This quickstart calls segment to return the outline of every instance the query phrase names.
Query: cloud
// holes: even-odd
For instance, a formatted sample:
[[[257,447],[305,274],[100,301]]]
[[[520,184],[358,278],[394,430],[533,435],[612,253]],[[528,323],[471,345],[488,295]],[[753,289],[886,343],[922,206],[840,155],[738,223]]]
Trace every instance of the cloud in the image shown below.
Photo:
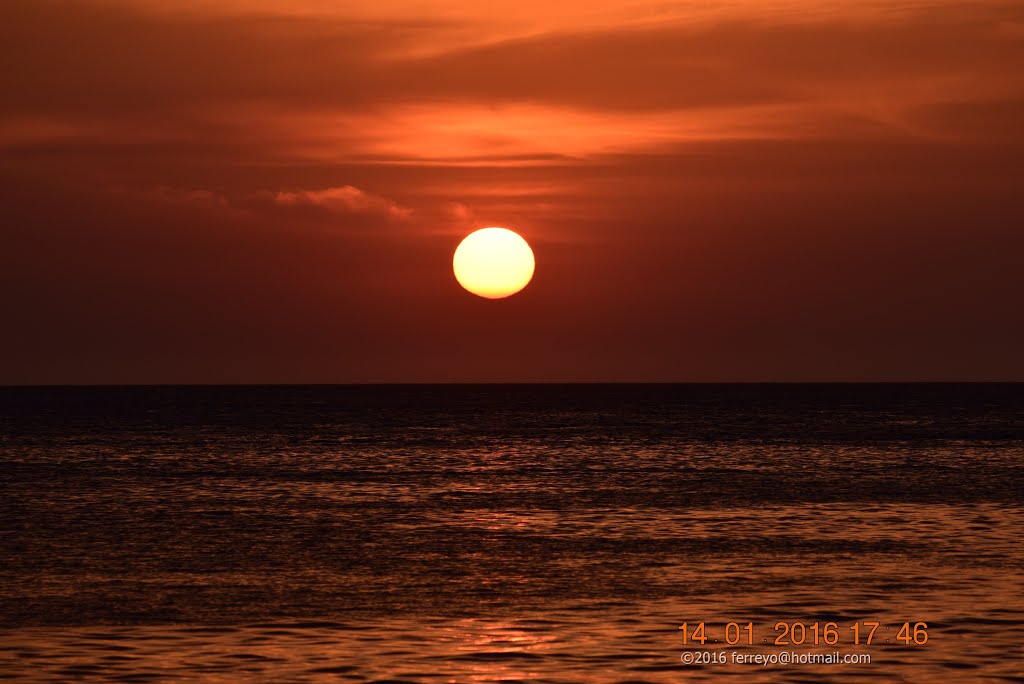
[[[14,112],[136,115],[151,125],[171,119],[187,125],[227,105],[243,119],[283,110],[388,112],[392,105],[492,104],[619,112],[826,103],[847,107],[868,97],[897,107],[991,96],[1020,82],[1001,65],[1024,60],[1024,46],[1006,29],[1020,24],[1020,7],[995,1],[959,7],[943,2],[919,3],[911,9],[901,3],[873,2],[870,11],[833,6],[825,12],[806,2],[774,3],[787,11],[765,11],[755,3],[714,3],[719,10],[691,9],[702,21],[686,21],[675,8],[665,20],[617,23],[565,21],[528,35],[477,44],[449,40],[453,24],[465,31],[499,21],[492,9],[489,21],[460,12],[458,3],[442,3],[438,11],[447,21],[412,21],[385,14],[356,21],[342,14],[270,16],[252,10],[245,22],[215,11],[151,14],[122,5],[12,0],[3,29],[5,64],[0,70],[5,107]],[[435,52],[407,51],[425,44],[436,44]],[[518,12],[502,18],[515,24]]]
[[[940,1],[909,4],[878,0],[855,7],[790,0],[770,3],[725,2],[694,6],[610,2],[554,8],[540,1],[509,15],[457,0],[440,3],[434,20],[418,16],[412,5],[301,3],[267,1],[220,6],[197,0],[178,5],[156,0],[146,2],[11,0],[0,28],[0,146],[11,168],[47,165],[53,173],[94,174],[149,186],[215,188],[237,205],[259,204],[401,220],[410,218],[404,204],[344,189],[372,187],[412,205],[422,192],[468,202],[490,216],[471,196],[508,185],[506,201],[492,197],[498,214],[524,205],[513,185],[558,187],[562,207],[595,165],[629,185],[631,168],[665,156],[682,169],[694,168],[694,154],[731,159],[738,143],[755,153],[769,141],[799,146],[808,142],[848,153],[860,144],[967,146],[994,141],[1006,148],[1024,148],[1024,129],[1013,125],[1024,95],[1016,67],[1024,63],[1024,47],[1012,28],[1021,25],[1020,6],[993,1],[964,6]],[[454,186],[440,168],[474,168]],[[530,205],[547,214],[555,198],[536,198]],[[541,179],[517,175],[520,168],[549,170]],[[435,173],[417,176],[414,165]],[[451,37],[477,32],[471,41]]]
[[[373,195],[351,185],[345,185],[317,190],[304,190],[270,193],[273,202],[280,206],[289,207],[321,207],[333,213],[349,214],[356,213],[376,214],[395,220],[407,220],[412,216],[412,210],[384,197]]]
[[[234,214],[242,218],[270,214],[281,211],[293,211],[309,216],[324,214],[337,218],[369,218],[391,222],[407,222],[413,215],[413,210],[385,197],[369,193],[354,186],[346,185],[313,190],[264,190],[253,192],[227,192],[196,188],[166,186],[148,187],[118,185],[109,188],[110,197],[128,201],[139,201],[168,206],[173,206],[219,215]]]

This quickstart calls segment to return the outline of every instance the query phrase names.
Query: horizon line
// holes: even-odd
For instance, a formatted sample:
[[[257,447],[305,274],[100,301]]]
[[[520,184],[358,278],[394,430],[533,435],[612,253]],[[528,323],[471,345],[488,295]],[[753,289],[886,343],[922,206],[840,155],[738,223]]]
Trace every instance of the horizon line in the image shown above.
[[[988,380],[722,380],[660,381],[607,381],[603,380],[587,381],[464,381],[348,382],[180,382],[80,383],[0,383],[0,389],[121,388],[192,388],[235,387],[240,388],[303,387],[477,387],[516,386],[672,386],[695,385],[733,386],[796,385],[806,386],[821,385],[1009,385],[1024,384],[1024,380]]]

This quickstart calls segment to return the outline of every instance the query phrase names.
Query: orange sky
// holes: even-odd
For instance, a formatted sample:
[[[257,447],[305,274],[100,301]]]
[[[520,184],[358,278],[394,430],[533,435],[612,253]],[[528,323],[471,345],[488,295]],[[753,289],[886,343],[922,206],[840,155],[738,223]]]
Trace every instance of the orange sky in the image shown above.
[[[740,0],[713,2],[615,1],[327,0],[6,0],[0,25],[0,279],[0,383],[1024,379],[1024,4],[1011,2]],[[532,243],[538,260],[535,280],[509,300],[484,302],[460,290],[450,271],[451,254],[463,234],[487,224],[514,228]]]

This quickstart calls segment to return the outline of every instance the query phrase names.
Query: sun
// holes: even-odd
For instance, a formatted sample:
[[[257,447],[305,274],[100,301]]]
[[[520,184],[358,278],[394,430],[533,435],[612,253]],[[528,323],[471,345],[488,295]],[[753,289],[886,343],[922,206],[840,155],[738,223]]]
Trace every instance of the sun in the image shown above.
[[[453,261],[454,274],[460,285],[468,291],[481,297],[492,299],[505,298],[522,290],[532,279],[535,268],[534,254],[526,240],[513,231],[498,227],[488,227],[477,230],[464,238],[455,251]]]

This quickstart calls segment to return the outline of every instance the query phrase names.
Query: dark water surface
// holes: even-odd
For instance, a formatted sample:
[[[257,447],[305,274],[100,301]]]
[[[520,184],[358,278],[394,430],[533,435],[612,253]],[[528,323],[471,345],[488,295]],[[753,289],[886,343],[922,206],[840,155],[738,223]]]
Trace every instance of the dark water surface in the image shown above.
[[[0,388],[0,677],[42,681],[487,681],[682,682],[721,676],[756,681],[1024,682],[1024,385],[580,385],[521,386]],[[701,622],[719,639],[727,622],[754,623],[756,644],[730,647],[709,640],[704,649],[723,653],[832,652],[870,654],[871,664],[805,665],[683,665],[680,624]],[[836,622],[842,634],[839,645],[772,646],[775,622]],[[895,634],[904,622],[927,622],[929,643],[905,645]],[[853,645],[850,626],[859,620],[882,623],[872,645]]]

